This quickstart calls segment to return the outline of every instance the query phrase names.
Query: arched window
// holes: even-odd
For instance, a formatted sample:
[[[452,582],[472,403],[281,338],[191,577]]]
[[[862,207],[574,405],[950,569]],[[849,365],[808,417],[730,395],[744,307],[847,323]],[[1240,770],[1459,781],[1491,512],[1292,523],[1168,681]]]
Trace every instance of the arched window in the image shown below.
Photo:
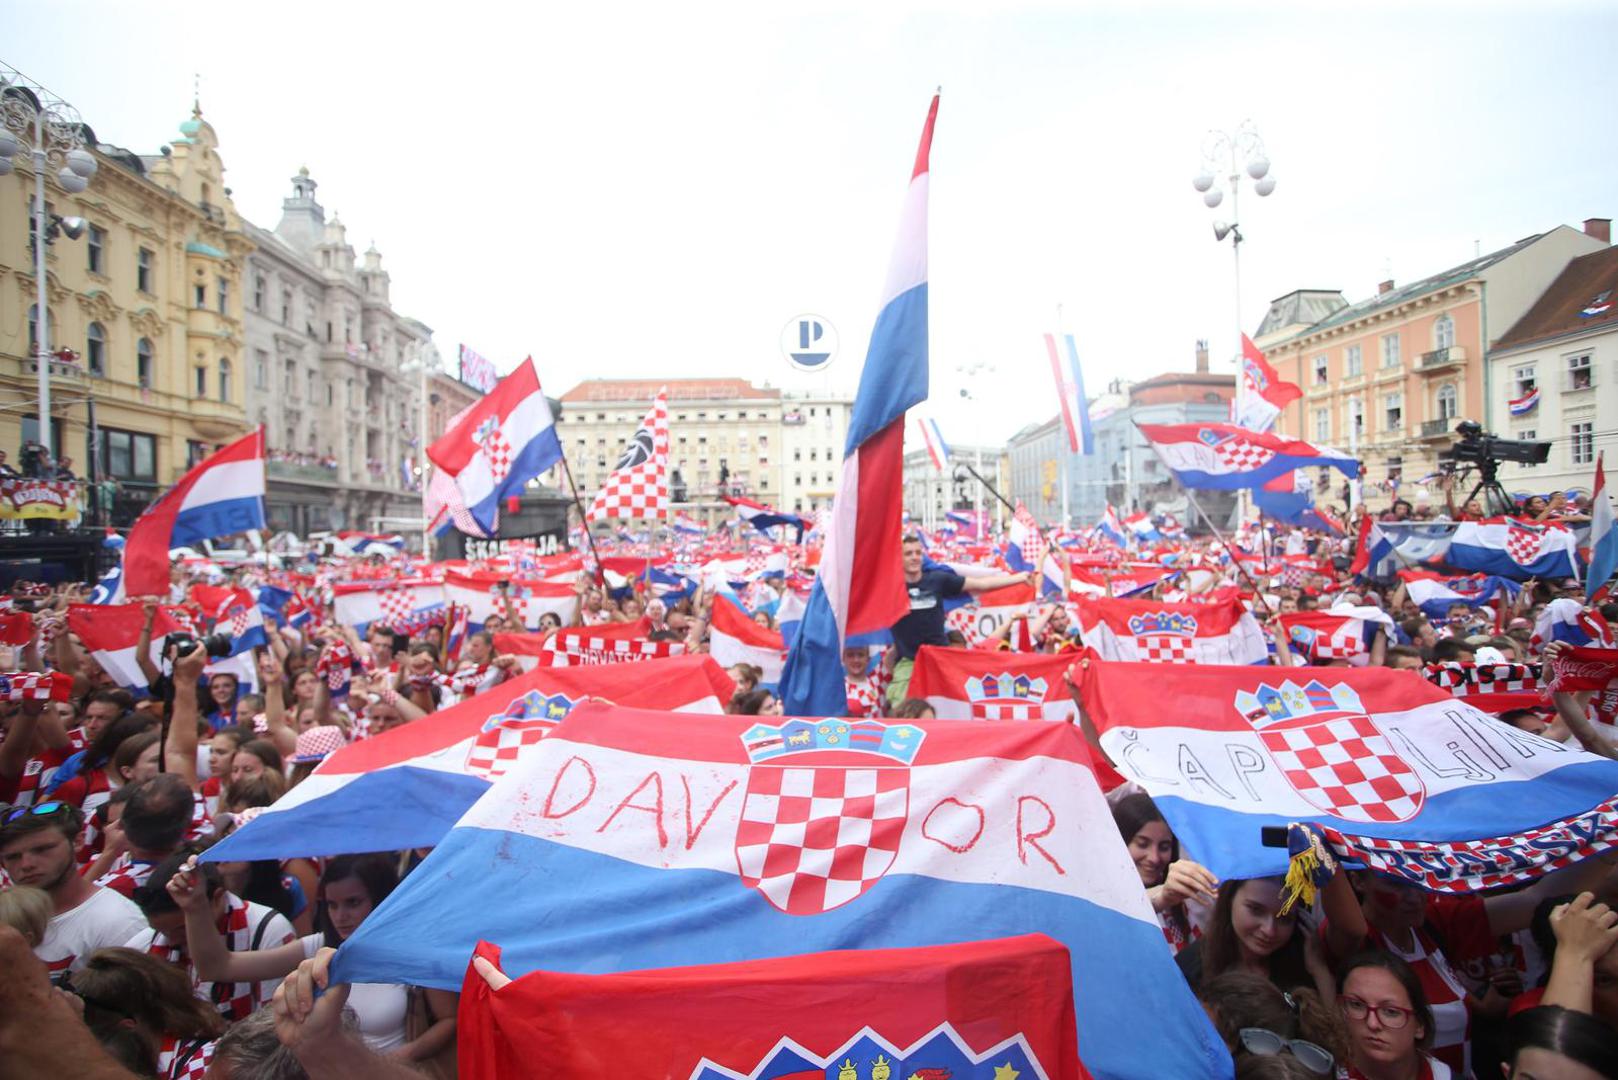
[[[232,400],[231,393],[231,386],[232,370],[230,361],[222,357],[219,362],[218,383],[218,399],[222,402],[228,402]]]
[[[1437,350],[1447,349],[1455,345],[1455,329],[1454,322],[1450,315],[1444,314],[1437,319],[1434,324],[1434,345]]]
[[[38,337],[37,323],[38,319],[38,304],[30,306],[28,313],[29,356],[37,356],[40,348]],[[55,338],[56,321],[53,313],[47,316],[48,330],[48,335],[51,339]]]
[[[99,376],[105,375],[106,363],[106,337],[104,327],[98,322],[91,322],[87,328],[86,352],[85,356],[88,373]]]
[[[137,376],[138,385],[143,389],[151,389],[153,384],[153,361],[154,353],[151,341],[144,337],[139,339],[136,346]]]
[[[1446,383],[1438,389],[1436,399],[1437,419],[1446,421],[1454,419],[1458,413],[1458,393],[1456,387],[1453,383]]]

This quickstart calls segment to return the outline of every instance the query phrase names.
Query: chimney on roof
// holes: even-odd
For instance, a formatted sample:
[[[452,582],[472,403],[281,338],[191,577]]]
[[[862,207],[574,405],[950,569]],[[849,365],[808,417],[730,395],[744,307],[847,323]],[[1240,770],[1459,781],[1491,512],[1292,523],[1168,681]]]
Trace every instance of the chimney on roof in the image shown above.
[[[1585,234],[1605,244],[1611,244],[1611,218],[1590,218],[1585,220],[1583,230]]]
[[[1378,287],[1378,295],[1384,295],[1392,291],[1395,287],[1395,283],[1393,279],[1388,279],[1381,282]]]
[[[1210,367],[1208,343],[1206,339],[1199,339],[1196,344],[1195,354],[1196,358],[1196,373],[1209,373]]]

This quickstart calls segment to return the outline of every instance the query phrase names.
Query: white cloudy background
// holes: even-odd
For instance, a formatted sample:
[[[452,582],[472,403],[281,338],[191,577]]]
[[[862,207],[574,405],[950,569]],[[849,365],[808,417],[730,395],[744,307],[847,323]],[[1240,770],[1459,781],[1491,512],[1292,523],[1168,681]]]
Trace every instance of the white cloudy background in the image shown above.
[[[463,340],[507,368],[530,352],[553,393],[586,376],[732,375],[802,386],[780,357],[776,338],[792,314],[818,311],[839,328],[843,350],[826,380],[854,388],[925,107],[935,85],[945,88],[932,160],[932,412],[951,441],[998,440],[1055,412],[1040,334],[1054,326],[1059,302],[1080,344],[1092,393],[1107,378],[1190,368],[1197,337],[1228,358],[1235,338],[1229,246],[1213,242],[1210,213],[1190,186],[1205,132],[1252,118],[1265,138],[1279,186],[1270,200],[1244,199],[1244,324],[1251,333],[1270,298],[1298,287],[1340,288],[1355,300],[1388,275],[1405,282],[1557,224],[1618,214],[1613,102],[1618,100],[1618,7],[1608,4],[1310,4],[1307,16],[1279,4],[1044,6],[940,4],[748,5],[268,4],[2,2],[3,58],[75,104],[103,140],[151,154],[189,113],[195,72],[206,117],[217,127],[237,209],[272,228],[291,175],[306,164],[360,251],[374,238],[393,277],[395,306],[433,326],[446,359]],[[958,366],[992,362],[980,410],[961,402]]]

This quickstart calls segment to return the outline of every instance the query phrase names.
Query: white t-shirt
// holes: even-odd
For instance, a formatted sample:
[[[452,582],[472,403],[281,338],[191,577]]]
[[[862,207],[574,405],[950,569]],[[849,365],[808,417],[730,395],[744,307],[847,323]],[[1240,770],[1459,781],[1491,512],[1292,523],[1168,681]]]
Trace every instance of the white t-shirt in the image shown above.
[[[408,987],[396,984],[361,984],[351,984],[347,1005],[356,1013],[359,1030],[366,1045],[375,1052],[385,1053],[405,1044],[408,1013]],[[326,942],[322,934],[310,934],[301,939],[306,958],[312,958]]]
[[[100,948],[120,946],[149,925],[136,904],[110,889],[96,888],[90,898],[74,908],[56,915],[51,919],[44,940],[34,951],[52,973],[82,970],[86,958]]]

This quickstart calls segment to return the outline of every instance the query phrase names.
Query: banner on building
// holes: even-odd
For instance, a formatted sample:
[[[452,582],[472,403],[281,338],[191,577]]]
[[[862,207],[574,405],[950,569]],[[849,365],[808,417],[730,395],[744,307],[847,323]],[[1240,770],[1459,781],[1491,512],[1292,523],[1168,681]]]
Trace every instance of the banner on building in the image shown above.
[[[40,519],[69,520],[77,518],[80,512],[76,484],[69,481],[48,481],[29,478],[0,478],[0,520]]]
[[[493,363],[462,343],[459,347],[460,371],[460,381],[484,393],[492,391],[500,379]]]

